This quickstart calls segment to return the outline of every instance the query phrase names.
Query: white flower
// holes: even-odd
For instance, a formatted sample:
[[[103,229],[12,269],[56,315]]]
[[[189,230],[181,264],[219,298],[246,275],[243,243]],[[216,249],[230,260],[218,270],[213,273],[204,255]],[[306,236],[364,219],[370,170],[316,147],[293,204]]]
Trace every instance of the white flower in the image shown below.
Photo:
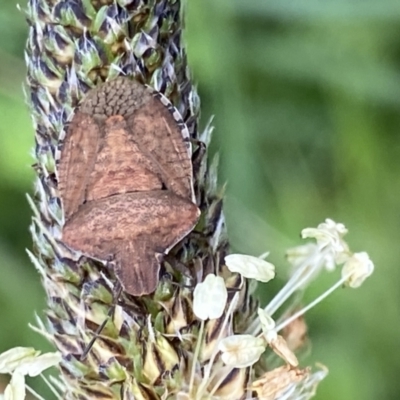
[[[342,278],[347,280],[344,282],[349,286],[353,288],[358,288],[363,283],[365,279],[371,275],[374,269],[374,265],[369,256],[366,252],[361,252],[359,253],[354,253],[352,257],[350,257],[344,265],[342,271]]]
[[[35,350],[34,348],[20,347],[16,347],[0,354],[0,373],[7,373],[12,374],[12,377],[4,392],[4,396],[1,400],[25,400],[25,375],[34,376],[39,375],[46,369],[59,364],[61,360],[61,353],[57,352],[40,355],[40,351]]]
[[[26,392],[25,391],[25,380],[24,375],[23,375],[19,373],[14,373],[12,376],[10,383],[8,384],[4,392],[4,400],[24,400]]]
[[[221,360],[227,365],[236,368],[244,368],[252,365],[258,361],[260,357],[264,352],[266,347],[266,343],[262,338],[258,338],[251,335],[235,335],[224,338],[220,341],[217,348],[221,351]]]
[[[267,282],[275,277],[275,266],[272,264],[260,258],[252,256],[246,255],[236,254],[232,254],[225,257],[225,261],[226,265],[231,272],[235,272],[239,273],[245,277],[248,278],[263,282]]]
[[[266,311],[260,308],[259,307],[257,311],[259,318],[261,327],[265,337],[271,337],[271,335],[275,335],[276,337],[275,326],[275,322]]]
[[[194,290],[193,299],[193,310],[196,316],[203,320],[220,318],[225,308],[227,300],[227,290],[223,278],[217,276],[213,274],[209,274],[202,283],[199,283]]]
[[[295,355],[289,348],[286,341],[285,340],[282,336],[278,335],[273,339],[268,341],[268,343],[275,353],[284,360],[285,360],[285,362],[293,367],[297,367],[299,363],[296,356]]]
[[[9,374],[13,373],[16,368],[24,362],[28,360],[32,360],[40,354],[40,352],[31,347],[15,347],[0,354],[0,374]]]
[[[61,353],[57,352],[53,353],[47,353],[36,357],[30,360],[24,360],[16,369],[17,372],[24,375],[28,375],[32,377],[39,375],[45,370],[53,366],[58,365],[61,361]]]
[[[36,376],[42,373],[46,369],[59,364],[61,360],[61,354],[58,352],[40,355],[40,351],[35,350],[34,348],[20,347],[16,347],[0,354],[0,373],[7,373],[11,374],[17,372],[23,375]]]
[[[0,354],[0,374],[11,374],[21,363],[32,360],[40,354],[40,351],[35,350],[34,348],[22,347],[15,347]]]
[[[324,223],[319,224],[317,228],[306,228],[302,230],[302,238],[315,238],[319,247],[323,248],[327,246],[331,246],[333,248],[338,252],[344,251],[348,247],[343,243],[342,237],[348,232],[344,225],[340,223],[336,223],[330,219],[326,219]]]
[[[308,399],[313,395],[312,390],[303,390],[302,386],[306,386],[306,385],[310,379],[310,370],[307,368],[302,370],[297,368],[294,368],[289,365],[284,365],[267,372],[257,380],[252,383],[251,389],[256,391],[257,395],[257,399],[269,400]]]
[[[317,228],[307,228],[302,230],[302,238],[312,238],[316,239],[318,248],[320,249],[323,256],[324,265],[329,272],[335,269],[336,264],[343,264],[348,258],[349,251],[347,243],[343,240],[343,236],[348,232],[344,225],[340,223],[337,223],[330,219],[326,219],[324,223],[319,224]]]

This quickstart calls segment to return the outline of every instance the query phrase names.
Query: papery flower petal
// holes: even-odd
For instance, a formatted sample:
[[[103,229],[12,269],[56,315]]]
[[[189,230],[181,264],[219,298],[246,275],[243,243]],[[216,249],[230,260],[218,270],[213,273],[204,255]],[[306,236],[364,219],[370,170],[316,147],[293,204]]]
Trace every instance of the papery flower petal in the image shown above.
[[[224,338],[220,341],[217,348],[221,351],[221,360],[227,365],[236,368],[244,368],[252,365],[257,362],[265,350],[266,344],[262,338],[258,338],[251,335],[235,335]]]
[[[368,277],[373,273],[374,269],[374,265],[369,256],[366,252],[361,252],[359,253],[354,253],[352,257],[350,257],[344,265],[342,271],[342,278],[347,278],[345,284],[353,288],[358,288],[364,281]]]
[[[347,250],[347,246],[341,238],[348,232],[344,225],[340,223],[335,223],[332,219],[327,219],[324,223],[319,224],[317,228],[307,228],[303,229],[301,234],[303,238],[316,238],[317,243],[320,247],[331,246],[338,252]]]
[[[22,362],[27,360],[31,360],[40,354],[40,351],[36,351],[34,348],[26,347],[15,347],[0,354],[0,374],[12,373]]]
[[[25,379],[23,375],[18,373],[13,373],[10,382],[5,389],[4,394],[4,400],[24,400],[25,398],[26,393],[25,386]]]
[[[271,330],[264,333],[264,337],[267,343],[270,343],[277,339],[278,335],[276,330]]]
[[[60,363],[62,358],[60,352],[56,352],[52,353],[48,353],[29,359],[22,360],[20,364],[16,367],[15,371],[23,375],[28,375],[32,377],[39,375],[45,370]]]
[[[325,267],[326,270],[333,271],[337,264],[342,264],[349,258],[349,249],[347,244],[342,237],[348,232],[344,225],[340,223],[335,223],[332,219],[328,219],[323,223],[319,224],[317,228],[307,228],[302,230],[302,238],[314,238],[317,242],[317,246],[321,251],[320,257],[322,262],[321,266]]]
[[[231,254],[225,257],[225,263],[228,268],[231,272],[235,272],[239,273],[245,277],[251,279],[255,279],[262,282],[267,282],[275,277],[275,266],[272,264],[260,258],[252,256],[247,255],[235,254]]]
[[[264,333],[265,334],[266,334],[275,328],[275,322],[264,309],[258,308],[257,312],[260,320],[260,324]]]
[[[337,232],[341,237],[347,234],[349,232],[348,231],[344,224],[340,223],[336,223],[336,222],[329,218],[327,218],[324,223],[322,223],[317,227],[322,228],[329,230],[333,230]]]
[[[275,400],[281,398],[279,397],[289,390],[295,385],[302,381],[306,380],[310,373],[309,369],[304,369],[302,370],[286,365],[277,368],[266,373],[259,379],[253,382],[251,386],[252,390],[256,391],[257,395],[257,399]],[[298,396],[289,397],[291,399],[303,398],[298,392]],[[288,396],[284,398],[288,400]]]
[[[276,354],[284,360],[285,360],[285,362],[293,367],[297,367],[299,363],[296,356],[295,355],[289,348],[285,340],[282,336],[278,335],[277,336],[274,340],[268,342],[268,343]]]
[[[224,280],[220,277],[213,274],[209,274],[202,283],[199,283],[194,290],[193,299],[193,310],[196,316],[203,320],[220,318],[225,308],[227,300],[227,291]]]

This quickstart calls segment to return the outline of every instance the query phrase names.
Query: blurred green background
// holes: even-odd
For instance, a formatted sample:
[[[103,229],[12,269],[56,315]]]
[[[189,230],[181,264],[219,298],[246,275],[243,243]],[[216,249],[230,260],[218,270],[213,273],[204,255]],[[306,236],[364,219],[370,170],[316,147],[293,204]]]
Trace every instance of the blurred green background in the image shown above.
[[[264,288],[268,295],[282,283],[289,269],[282,256],[287,247],[300,244],[299,233],[303,228],[316,225],[328,217],[345,224],[349,230],[348,240],[353,251],[368,251],[376,266],[375,274],[359,289],[338,291],[307,315],[313,347],[312,355],[303,365],[319,361],[328,366],[331,372],[318,389],[317,399],[397,400],[400,396],[398,337],[400,332],[400,273],[398,265],[400,230],[400,34],[400,2],[396,0],[189,0],[186,35],[190,63],[202,97],[204,125],[211,115],[215,115],[213,150],[219,150],[221,155],[220,182],[228,182],[225,211],[232,245],[238,251],[256,255],[268,250],[277,266],[278,281]],[[22,90],[24,75],[23,51],[27,28],[22,14],[18,12],[15,1],[0,0],[0,27],[0,258],[1,268],[0,291],[1,326],[0,333],[0,351],[18,345],[32,345],[43,349],[48,348],[40,337],[29,330],[26,323],[34,321],[34,312],[45,308],[38,275],[28,260],[24,249],[31,246],[28,228],[31,214],[24,193],[32,191],[33,174],[30,168],[33,131]],[[339,277],[337,273],[321,278],[310,289],[306,297],[311,300]]]

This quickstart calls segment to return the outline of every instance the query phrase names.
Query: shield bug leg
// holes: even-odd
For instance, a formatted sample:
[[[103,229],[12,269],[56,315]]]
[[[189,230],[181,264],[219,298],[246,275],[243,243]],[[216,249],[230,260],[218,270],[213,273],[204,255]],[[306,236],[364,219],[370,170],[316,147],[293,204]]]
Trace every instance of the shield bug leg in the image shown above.
[[[122,291],[122,286],[118,281],[113,289],[113,299],[112,304],[107,314],[107,316],[102,323],[98,327],[94,333],[93,336],[85,348],[80,358],[82,361],[86,358],[98,337],[99,337],[104,328],[109,320],[113,318],[118,301]]]

